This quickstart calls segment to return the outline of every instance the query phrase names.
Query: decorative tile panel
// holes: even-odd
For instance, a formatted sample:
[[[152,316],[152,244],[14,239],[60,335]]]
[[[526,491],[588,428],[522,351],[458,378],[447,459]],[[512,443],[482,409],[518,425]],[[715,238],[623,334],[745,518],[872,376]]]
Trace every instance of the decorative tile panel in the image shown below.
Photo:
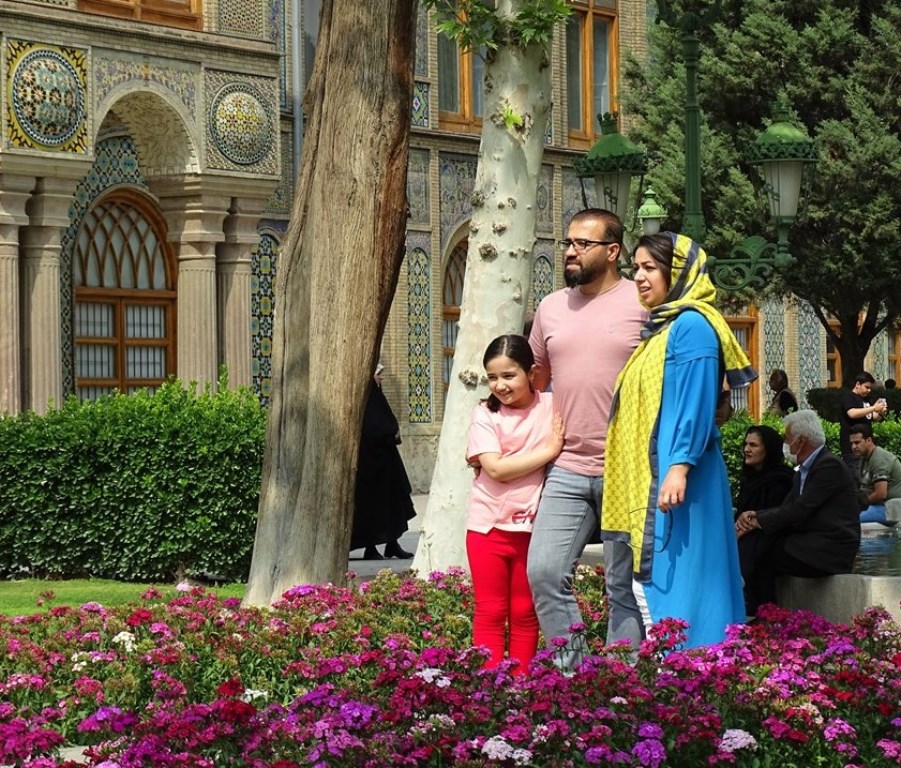
[[[418,77],[428,77],[429,32],[428,27],[429,14],[421,5],[418,9],[416,27],[415,52],[414,75]]]
[[[878,381],[883,381],[890,376],[889,372],[888,357],[888,336],[884,331],[875,338],[871,344],[870,351],[872,362],[871,372]]]
[[[142,85],[153,84],[171,92],[184,105],[189,115],[195,115],[197,107],[197,87],[199,68],[188,66],[175,66],[172,62],[148,57],[142,58],[111,58],[98,55],[93,60],[93,73],[96,103],[100,105],[114,89],[124,84]]]
[[[432,423],[431,398],[431,261],[428,251],[430,247],[430,234],[411,232],[407,236],[407,247],[406,264],[408,283],[407,318],[408,368],[408,419],[410,423]]]
[[[120,184],[132,184],[146,188],[146,183],[138,163],[138,154],[134,143],[128,135],[120,135],[98,140],[95,150],[95,159],[89,172],[78,182],[69,210],[69,225],[64,231],[61,238],[60,271],[62,362],[63,391],[67,394],[74,392],[74,348],[73,325],[74,304],[72,286],[72,265],[77,235],[85,215],[97,197],[109,187]]]
[[[810,306],[806,301],[797,300],[798,343],[800,384],[796,392],[801,408],[807,408],[806,393],[809,389],[822,387],[826,377],[825,362],[825,345],[822,327]]]
[[[262,38],[264,33],[264,20],[262,3],[256,2],[247,2],[247,0],[218,0],[218,21],[220,33],[252,38]]]
[[[563,230],[564,234],[574,214],[587,207],[595,207],[594,183],[588,183],[584,184],[584,191],[587,198],[587,206],[583,194],[583,187],[573,168],[563,168]]]
[[[430,197],[429,168],[430,154],[429,150],[419,149],[410,149],[408,163],[407,194],[410,207],[410,224],[428,226],[430,222]]]
[[[83,49],[43,45],[14,39],[7,42],[7,139],[11,147],[86,154],[88,145],[86,104],[87,94],[87,51]]]
[[[281,179],[276,189],[267,204],[266,211],[272,214],[289,214],[293,205],[294,185],[293,148],[292,137],[289,132],[283,132],[281,142]]]
[[[430,105],[430,84],[419,81],[414,81],[411,124],[414,126],[425,127],[429,127]]]
[[[472,210],[471,197],[474,186],[477,163],[476,156],[441,152],[439,158],[439,187],[440,229],[442,250],[446,248],[448,237],[461,222],[471,216]]]
[[[784,357],[785,339],[785,306],[782,298],[770,297],[762,303],[762,310],[764,317],[763,329],[764,333],[764,364],[760,372],[763,377],[776,368],[784,370],[786,366]]]
[[[251,368],[252,384],[263,405],[268,406],[272,393],[272,345],[275,308],[274,303],[274,289],[279,251],[279,243],[273,235],[263,233],[258,244],[252,251],[251,294],[251,322],[252,356]]]
[[[285,42],[286,38],[286,8],[283,0],[268,0],[267,19],[268,38],[275,46],[280,55],[280,67],[281,71],[280,84],[280,105],[283,110],[288,107],[287,90],[287,59]]]
[[[555,290],[554,277],[554,259],[555,255],[554,248],[554,240],[546,239],[539,239],[536,243],[533,255],[530,309],[535,310],[542,299]]]
[[[206,71],[207,113],[207,161],[210,168],[276,175],[279,171],[279,157],[275,152],[278,128],[274,118],[277,113],[277,83],[273,78],[241,77],[230,73]]]
[[[537,192],[536,211],[536,227],[539,232],[553,233],[553,207],[552,203],[553,193],[553,165],[543,164],[540,172]]]

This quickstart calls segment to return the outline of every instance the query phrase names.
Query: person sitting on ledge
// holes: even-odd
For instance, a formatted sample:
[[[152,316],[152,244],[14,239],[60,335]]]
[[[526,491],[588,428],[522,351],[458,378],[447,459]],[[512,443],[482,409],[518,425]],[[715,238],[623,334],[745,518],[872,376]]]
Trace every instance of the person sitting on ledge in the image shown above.
[[[859,485],[861,504],[860,522],[874,522],[886,525],[895,525],[887,522],[886,503],[890,500],[901,500],[901,461],[893,454],[875,444],[870,424],[859,424],[851,427],[849,431],[850,443],[852,452],[860,461]]]
[[[781,575],[817,577],[850,572],[860,543],[860,526],[856,487],[847,465],[826,449],[824,432],[818,416],[813,410],[800,410],[785,417],[784,454],[790,462],[799,465],[790,493],[779,506],[761,510],[746,510],[739,515],[735,525],[739,541],[739,560],[744,581],[747,614],[754,617],[760,604],[776,602],[776,578]]]

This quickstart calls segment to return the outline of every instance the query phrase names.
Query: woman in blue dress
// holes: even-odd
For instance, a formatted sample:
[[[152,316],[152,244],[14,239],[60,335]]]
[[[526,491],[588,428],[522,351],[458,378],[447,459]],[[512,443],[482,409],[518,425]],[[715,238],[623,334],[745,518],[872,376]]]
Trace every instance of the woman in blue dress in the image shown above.
[[[634,570],[633,590],[647,628],[664,617],[678,618],[688,622],[686,648],[708,645],[724,639],[727,625],[744,621],[745,615],[729,487],[714,414],[724,375],[733,389],[749,385],[757,376],[725,321],[713,305],[716,291],[707,273],[705,252],[687,236],[667,232],[641,238],[633,254],[634,278],[641,302],[651,310],[640,343],[618,378],[607,436],[602,521],[603,539],[626,541],[632,546]]]

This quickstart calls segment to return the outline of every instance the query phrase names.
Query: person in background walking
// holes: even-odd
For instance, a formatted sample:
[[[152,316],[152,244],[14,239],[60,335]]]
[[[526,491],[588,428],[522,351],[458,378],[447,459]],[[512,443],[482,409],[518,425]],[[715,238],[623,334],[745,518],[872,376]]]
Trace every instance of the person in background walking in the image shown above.
[[[790,413],[798,410],[798,402],[796,396],[789,387],[788,377],[785,371],[781,369],[774,369],[771,374],[769,380],[769,387],[775,393],[767,410],[767,412],[782,417]]]
[[[408,521],[416,516],[411,494],[411,486],[401,457],[397,447],[401,441],[398,422],[382,390],[382,374],[384,367],[380,362],[376,369],[364,412],[358,461],[351,549],[365,548],[364,560],[380,560],[386,558],[411,559],[413,554],[402,549],[398,539],[408,528]],[[376,549],[376,544],[385,544],[384,556]]]

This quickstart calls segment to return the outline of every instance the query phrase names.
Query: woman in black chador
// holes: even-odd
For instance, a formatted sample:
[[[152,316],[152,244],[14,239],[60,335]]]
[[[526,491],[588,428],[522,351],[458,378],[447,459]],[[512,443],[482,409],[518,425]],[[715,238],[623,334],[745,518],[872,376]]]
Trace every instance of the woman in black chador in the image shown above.
[[[378,364],[364,412],[356,483],[354,516],[351,549],[365,548],[364,559],[380,559],[394,557],[401,559],[413,558],[412,553],[403,550],[397,540],[408,528],[407,521],[416,515],[410,494],[412,489],[397,447],[400,442],[399,425],[381,388],[383,366]],[[376,548],[376,544],[385,544],[384,557]]]

